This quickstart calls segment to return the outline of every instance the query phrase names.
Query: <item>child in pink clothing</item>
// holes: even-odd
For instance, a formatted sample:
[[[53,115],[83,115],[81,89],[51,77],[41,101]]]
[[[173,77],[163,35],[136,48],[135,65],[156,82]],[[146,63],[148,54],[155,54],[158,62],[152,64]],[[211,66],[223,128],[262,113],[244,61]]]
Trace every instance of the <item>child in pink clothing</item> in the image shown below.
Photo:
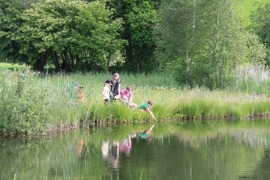
[[[121,99],[125,105],[128,105],[129,107],[136,108],[137,106],[136,104],[132,102],[132,91],[131,87],[127,86],[129,87],[126,87],[126,89],[120,91],[120,95]]]

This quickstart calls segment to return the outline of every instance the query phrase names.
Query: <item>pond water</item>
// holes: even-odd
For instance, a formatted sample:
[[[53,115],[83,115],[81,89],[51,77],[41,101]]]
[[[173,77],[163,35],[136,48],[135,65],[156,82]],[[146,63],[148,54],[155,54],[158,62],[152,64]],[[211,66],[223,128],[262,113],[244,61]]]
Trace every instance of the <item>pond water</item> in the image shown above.
[[[142,139],[137,132],[150,128],[153,124],[127,125],[104,127],[93,127],[89,129],[78,130],[54,135],[50,137],[45,137],[37,139],[10,139],[0,140],[0,179],[94,179],[145,180],[153,179],[168,180],[180,179],[187,180],[216,180],[220,179],[224,180],[245,179],[270,179],[270,121],[205,121],[203,122],[180,122],[156,123],[150,135],[147,139]]]

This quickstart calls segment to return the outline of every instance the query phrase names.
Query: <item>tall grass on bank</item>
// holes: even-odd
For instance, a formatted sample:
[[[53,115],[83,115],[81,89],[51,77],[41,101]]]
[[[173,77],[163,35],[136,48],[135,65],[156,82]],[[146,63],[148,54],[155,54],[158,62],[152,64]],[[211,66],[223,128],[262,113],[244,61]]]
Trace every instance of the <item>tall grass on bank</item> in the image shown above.
[[[105,73],[95,74],[91,73],[85,74],[66,74],[42,75],[37,73],[27,74],[6,70],[0,72],[0,90],[1,94],[0,107],[0,134],[3,136],[40,134],[67,127],[76,128],[82,123],[89,122],[106,122],[113,123],[150,121],[157,121],[173,119],[183,120],[184,119],[219,119],[227,118],[244,119],[255,114],[261,114],[270,112],[270,103],[269,98],[265,95],[226,91],[211,91],[201,88],[188,89],[180,88],[170,79],[173,78],[164,74],[137,75],[127,74],[120,74],[121,80],[121,87],[124,88],[128,85],[133,87],[133,101],[139,105],[150,100],[154,101],[153,111],[156,118],[155,120],[147,113],[140,112],[136,109],[131,109],[116,101],[109,106],[105,106],[102,97],[102,90],[106,79],[111,79],[111,74]],[[83,88],[85,95],[85,99],[83,103],[78,102],[76,91],[74,91],[74,82],[78,82]]]
[[[235,71],[235,80],[234,85],[230,88],[234,91],[243,92],[251,94],[263,94],[269,96],[270,96],[270,80],[269,76],[270,76],[269,70],[261,66],[249,65],[245,65],[247,66],[238,67]]]

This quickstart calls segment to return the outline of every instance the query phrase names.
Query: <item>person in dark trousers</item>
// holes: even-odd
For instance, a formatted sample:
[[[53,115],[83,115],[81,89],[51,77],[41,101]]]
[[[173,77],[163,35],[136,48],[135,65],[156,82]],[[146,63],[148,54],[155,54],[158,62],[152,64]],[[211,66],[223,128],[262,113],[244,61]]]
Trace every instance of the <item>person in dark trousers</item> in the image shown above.
[[[111,98],[111,99],[116,100],[120,99],[120,86],[121,82],[120,81],[120,77],[118,73],[117,73],[113,74],[113,76],[111,82],[112,86],[111,87],[111,91],[113,95]]]

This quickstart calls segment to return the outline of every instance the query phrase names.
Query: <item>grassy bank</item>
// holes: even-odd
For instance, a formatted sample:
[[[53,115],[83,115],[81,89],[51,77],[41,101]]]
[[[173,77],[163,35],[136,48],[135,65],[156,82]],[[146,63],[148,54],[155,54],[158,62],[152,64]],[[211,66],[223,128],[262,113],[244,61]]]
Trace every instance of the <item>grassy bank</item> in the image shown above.
[[[23,74],[12,71],[5,70],[0,72],[0,90],[1,94],[0,107],[0,132],[1,136],[40,134],[44,134],[56,130],[70,128],[78,128],[81,123],[88,127],[88,123],[100,122],[113,123],[151,121],[198,119],[252,119],[263,114],[270,112],[270,102],[267,95],[243,92],[218,91],[211,91],[201,88],[187,89],[178,87],[171,76],[163,74],[140,75],[120,74],[121,78],[121,87],[124,88],[128,85],[132,86],[134,95],[133,101],[139,105],[151,99],[154,102],[153,109],[156,119],[152,119],[149,114],[140,112],[135,109],[130,109],[120,103],[116,102],[109,106],[105,106],[102,97],[102,91],[105,79],[111,79],[111,74],[106,73],[98,74],[76,74],[68,75],[64,74],[46,75],[48,76],[35,73]],[[85,98],[83,103],[78,102],[76,91],[74,91],[74,82],[78,82],[83,88],[85,94]]]

